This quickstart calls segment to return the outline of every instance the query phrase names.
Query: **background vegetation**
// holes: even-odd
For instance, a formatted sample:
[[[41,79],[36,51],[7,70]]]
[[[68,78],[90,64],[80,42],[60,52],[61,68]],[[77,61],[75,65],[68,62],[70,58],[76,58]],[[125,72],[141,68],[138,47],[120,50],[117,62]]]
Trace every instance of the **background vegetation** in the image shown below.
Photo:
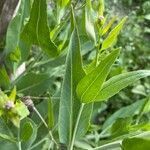
[[[107,80],[114,76],[131,71],[145,69],[150,70],[150,13],[150,4],[149,0],[137,0],[136,2],[132,0],[105,0],[105,11],[101,0],[92,0],[92,10],[90,10],[90,5],[88,0],[72,0],[72,11],[69,0],[48,0],[46,5],[46,0],[20,0],[20,6],[15,11],[18,1],[1,0],[0,3],[0,95],[0,149],[3,150],[31,150],[62,149],[66,150],[68,145],[64,139],[66,133],[60,135],[58,118],[63,118],[63,114],[58,116],[62,83],[64,79],[65,68],[69,61],[65,63],[68,47],[71,40],[76,44],[71,47],[81,48],[84,69],[86,73],[90,72],[97,54],[97,48],[101,49],[102,43],[109,33],[116,25],[120,23],[123,17],[128,16],[126,22],[121,31],[118,31],[117,35],[112,45],[107,47],[108,51],[101,54],[99,59],[103,60],[113,49],[120,48],[121,52],[120,56],[112,67]],[[74,144],[74,150],[90,149],[111,150],[129,149],[134,150],[148,150],[150,146],[150,78],[144,78],[137,81],[109,99],[109,101],[99,102],[94,102],[93,111],[91,115],[91,109],[85,110],[82,120],[79,124],[80,127]],[[110,22],[110,27],[106,30],[106,35],[102,36],[105,28]],[[77,25],[78,33],[73,30]],[[83,25],[88,22],[88,28]],[[94,23],[94,30],[92,26],[90,22]],[[78,37],[79,35],[80,45],[78,45]],[[6,11],[8,6],[10,12]],[[62,92],[67,94],[68,90]],[[98,42],[94,39],[100,39]],[[49,51],[50,48],[55,51]],[[80,69],[80,60],[78,66]],[[74,127],[75,121],[72,122]],[[87,107],[91,107],[88,103]],[[121,146],[120,141],[123,141]]]

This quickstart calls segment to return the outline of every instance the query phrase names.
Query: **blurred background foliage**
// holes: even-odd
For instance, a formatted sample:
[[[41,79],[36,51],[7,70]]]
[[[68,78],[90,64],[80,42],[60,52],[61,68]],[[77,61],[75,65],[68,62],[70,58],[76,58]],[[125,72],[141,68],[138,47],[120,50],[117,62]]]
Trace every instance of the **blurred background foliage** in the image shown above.
[[[128,17],[127,21],[119,37],[117,42],[117,46],[122,47],[122,52],[120,58],[118,62],[117,67],[114,67],[111,73],[111,75],[117,74],[121,72],[123,72],[127,70],[129,71],[141,69],[150,69],[150,41],[149,43],[150,37],[150,1],[146,0],[121,0],[123,1],[117,0],[107,0],[105,1],[106,11],[108,15],[121,17],[127,15]],[[105,113],[107,117],[117,110],[122,107],[130,104],[136,101],[146,97],[149,96],[150,90],[150,80],[148,79],[144,79],[140,81],[139,81],[133,85],[122,91],[117,95],[112,98],[112,100],[108,101],[108,104],[104,110],[106,110],[97,117],[101,120],[102,117]],[[105,117],[104,120],[106,119]]]

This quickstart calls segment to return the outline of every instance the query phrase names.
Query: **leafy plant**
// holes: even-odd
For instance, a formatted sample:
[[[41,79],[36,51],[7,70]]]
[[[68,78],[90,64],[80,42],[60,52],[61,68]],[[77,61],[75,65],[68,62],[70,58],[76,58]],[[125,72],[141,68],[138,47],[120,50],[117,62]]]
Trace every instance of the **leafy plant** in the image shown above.
[[[149,113],[149,97],[139,101],[129,106],[120,109],[106,120],[103,126],[93,127],[92,122],[93,112],[97,106],[102,105],[107,102],[110,98],[118,93],[127,86],[136,82],[140,79],[150,76],[150,70],[139,70],[135,71],[114,73],[113,68],[117,63],[122,48],[117,48],[115,45],[122,28],[126,21],[127,17],[122,18],[118,23],[115,22],[116,16],[109,20],[104,14],[104,1],[101,0],[94,3],[89,0],[79,2],[79,1],[60,0],[56,1],[36,0],[20,0],[19,8],[9,24],[4,42],[6,43],[3,47],[0,63],[0,112],[2,129],[0,129],[0,137],[6,141],[0,141],[2,148],[25,150],[34,149],[38,150],[51,149],[64,149],[68,150],[79,149],[119,149],[128,149],[130,142],[133,148],[149,148],[149,138],[146,138],[145,134],[149,134],[150,125],[149,124],[149,119],[143,119],[145,115]],[[138,147],[138,141],[142,142],[141,147]],[[134,147],[133,143],[137,144]],[[11,122],[15,125],[14,127]]]

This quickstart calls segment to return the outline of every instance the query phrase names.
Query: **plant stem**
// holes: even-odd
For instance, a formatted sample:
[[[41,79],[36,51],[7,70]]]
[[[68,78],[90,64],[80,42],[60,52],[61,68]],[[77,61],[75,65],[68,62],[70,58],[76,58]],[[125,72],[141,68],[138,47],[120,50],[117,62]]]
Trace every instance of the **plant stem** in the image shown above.
[[[19,125],[18,132],[18,150],[19,150],[23,149],[21,147],[20,134],[20,127]]]
[[[97,50],[96,48],[96,61],[95,66],[97,67],[99,60],[99,51],[98,46],[96,46]]]
[[[22,148],[21,147],[21,143],[22,142],[18,141],[18,149],[21,150]]]
[[[120,149],[121,145],[121,142],[123,141],[119,140],[121,141],[117,141],[110,143],[97,147],[93,149],[90,150],[101,150],[112,149],[116,148],[117,150],[118,146]]]
[[[120,139],[122,140],[119,140],[109,143],[105,144],[95,148],[89,149],[90,150],[104,150],[111,149],[109,150],[114,149],[116,148],[117,150],[118,147],[121,148],[122,141],[124,139]],[[150,131],[147,131],[134,135],[129,136],[132,138],[136,138],[145,137],[145,138],[150,136]]]
[[[42,143],[46,141],[48,138],[45,138],[41,140],[35,144],[31,147],[30,148],[29,150],[33,149],[38,146]]]
[[[45,126],[49,131],[50,132],[48,132],[50,136],[52,141],[54,142],[57,147],[59,147],[57,143],[54,138],[52,133],[51,130],[49,130],[48,126],[44,119],[36,108],[35,107],[33,108],[36,113],[39,117]]]
[[[39,99],[48,100],[50,98],[48,97],[38,97],[30,96],[32,100],[33,99]],[[60,97],[50,97],[53,99],[60,99]]]
[[[75,142],[76,134],[78,127],[78,126],[82,112],[85,104],[83,102],[80,107],[80,108],[77,119],[74,129],[74,130],[71,143],[70,148],[70,150],[73,150],[74,142]]]

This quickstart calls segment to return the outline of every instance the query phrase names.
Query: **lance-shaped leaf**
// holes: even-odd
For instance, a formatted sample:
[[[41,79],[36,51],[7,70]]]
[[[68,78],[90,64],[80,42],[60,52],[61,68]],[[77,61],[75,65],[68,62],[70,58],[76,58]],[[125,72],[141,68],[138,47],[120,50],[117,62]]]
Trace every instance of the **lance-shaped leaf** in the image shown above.
[[[119,118],[123,118],[132,117],[136,115],[140,115],[139,114],[145,105],[147,100],[148,99],[143,99],[138,101],[137,101],[134,103],[128,106],[123,107],[114,113],[109,117],[107,118],[103,125],[102,129],[105,130],[107,128],[108,130],[110,126],[111,127],[114,122]]]
[[[99,93],[96,98],[97,101],[101,101],[106,100],[116,94],[121,90],[131,84],[134,83],[140,79],[145,77],[150,76],[150,71],[148,70],[138,70],[140,71],[136,71],[120,74],[111,78],[107,81],[105,83],[102,88],[102,89]]]
[[[51,41],[50,37],[49,28],[47,22],[47,7],[46,0],[34,0],[34,2],[31,11],[31,15],[29,21],[26,25],[22,33],[22,38],[25,42],[29,44],[33,44],[37,45],[41,47],[43,51],[45,51],[48,56],[53,57],[57,55],[57,48],[53,42]]]
[[[62,88],[60,103],[59,116],[59,134],[60,142],[65,144],[69,147],[71,140],[72,136],[72,132],[74,128],[75,122],[76,122],[80,107],[81,104],[77,97],[76,92],[76,87],[78,83],[85,75],[85,73],[82,67],[82,62],[80,50],[80,44],[78,32],[76,28],[75,17],[74,19],[73,10],[72,13],[72,29],[73,31],[71,37],[67,56],[66,61],[66,72],[65,74],[63,83]],[[80,138],[83,134],[84,135],[88,128],[91,114],[92,110],[92,104],[88,105],[86,105],[83,109],[79,123],[78,128],[79,129],[76,134],[76,138]],[[81,130],[82,128],[82,133],[80,132]]]
[[[107,25],[105,25],[102,29],[102,35],[106,34],[116,20],[117,17],[116,16],[114,17],[109,21]]]
[[[96,96],[98,95],[105,80],[109,72],[112,65],[115,61],[119,54],[120,50],[118,49],[112,52],[103,60],[101,62],[97,67],[83,78],[79,83],[77,87],[77,94],[80,99],[81,102],[83,103],[87,103],[95,101]]]
[[[69,2],[71,0],[58,0],[57,2],[60,7],[62,8],[66,6]]]
[[[104,11],[105,7],[105,3],[104,0],[99,0],[98,15],[101,16],[103,16]]]
[[[32,96],[38,96],[39,94],[41,95],[45,92],[46,92],[49,87],[51,83],[52,77],[48,74],[47,73],[41,74],[29,73],[19,79],[16,83],[17,89],[18,89],[18,93],[28,94]]]
[[[57,5],[56,3],[57,7],[57,24],[61,24],[61,20],[64,16],[66,12],[66,8],[67,6],[70,2],[70,0],[57,0]]]
[[[7,54],[11,53],[12,56],[13,54],[14,58],[16,54],[19,47],[20,39],[20,34],[21,34],[24,23],[25,17],[26,19],[29,15],[30,9],[30,0],[21,0],[20,8],[19,9],[17,14],[10,23],[7,31],[6,40],[5,53]]]
[[[16,96],[17,90],[16,92],[16,87],[14,87],[9,96],[9,99],[14,102],[15,102]]]
[[[92,20],[93,18],[92,14],[93,14],[92,6],[91,5],[91,1],[90,0],[86,0],[85,14],[84,18],[85,16],[85,27],[87,35],[91,38],[90,39],[94,41],[95,43],[96,41],[96,37],[94,27],[94,21]]]
[[[0,88],[4,87],[2,88],[8,88],[10,83],[10,80],[7,72],[5,67],[0,65]]]
[[[14,138],[8,135],[1,133],[0,134],[0,139],[2,139],[6,141],[6,140],[10,142],[16,142],[18,141]]]
[[[135,138],[127,138],[123,140],[122,144],[122,148],[125,150],[130,150],[128,149],[133,150],[146,150],[150,149],[150,139],[148,138],[142,137],[139,137]]]
[[[22,141],[27,141],[31,136],[33,132],[33,127],[31,123],[29,122],[25,122],[27,123],[24,123],[22,128],[21,135],[20,136]]]
[[[101,50],[107,49],[108,48],[112,46],[116,40],[118,35],[120,32],[127,18],[128,17],[124,17],[119,23],[116,27],[115,25],[115,27],[108,35],[104,41],[103,41]]]
[[[62,88],[60,101],[59,120],[59,134],[60,142],[68,145],[72,135],[72,124],[73,116],[72,112],[73,108],[73,97],[75,89],[75,87],[80,79],[80,78],[84,76],[84,73],[82,69],[81,58],[79,46],[79,41],[76,28],[74,30],[71,36],[68,52],[66,60],[66,70],[63,82]]]

